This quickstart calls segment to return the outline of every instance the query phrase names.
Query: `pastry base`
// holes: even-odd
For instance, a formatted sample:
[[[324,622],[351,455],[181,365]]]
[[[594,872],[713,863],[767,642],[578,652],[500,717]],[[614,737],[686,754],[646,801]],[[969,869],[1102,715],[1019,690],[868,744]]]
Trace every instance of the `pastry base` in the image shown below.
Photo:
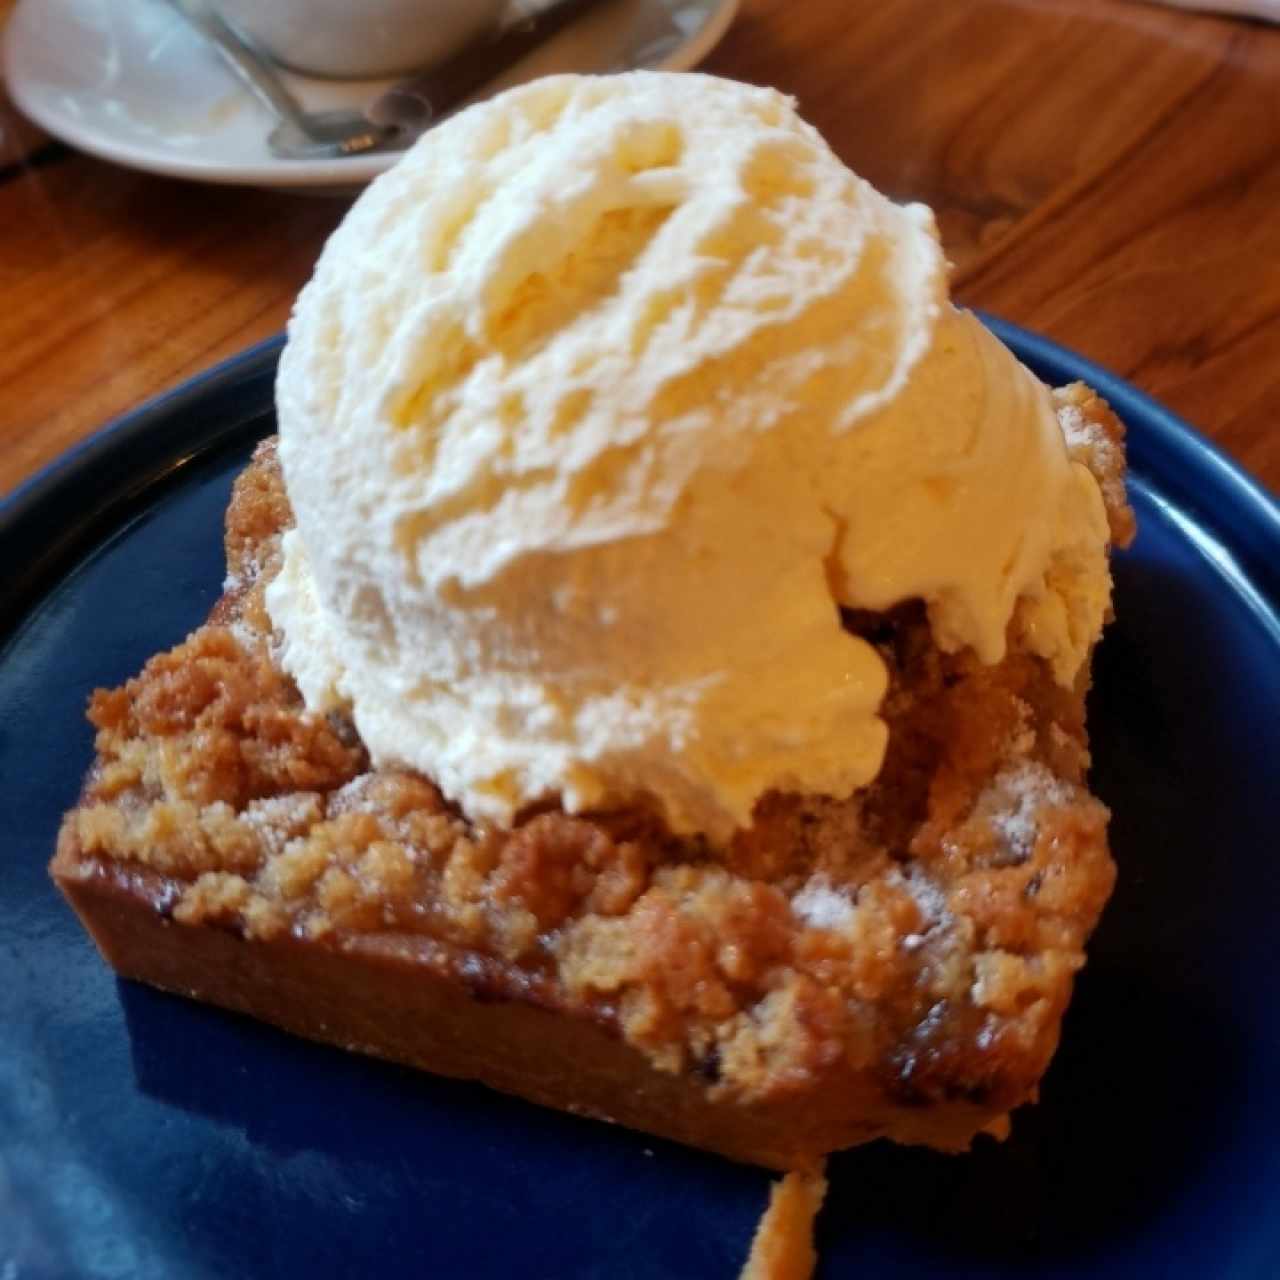
[[[974,1131],[1000,1119],[989,1110],[956,1102],[944,1109],[892,1105],[871,1073],[835,1070],[816,1096],[807,1090],[787,1098],[752,1104],[711,1100],[699,1079],[655,1070],[644,1056],[598,1022],[557,1007],[553,994],[529,982],[516,992],[498,966],[478,955],[461,953],[417,934],[361,935],[341,947],[287,936],[249,942],[232,929],[173,922],[163,905],[176,899],[176,885],[153,873],[80,859],[72,843],[64,840],[52,867],[54,879],[117,974],[251,1016],[297,1035],[450,1077],[469,1079],[540,1104],[647,1132],[744,1162],[780,1170],[810,1167],[826,1153],[891,1132],[896,1140],[958,1150],[968,1148]]]

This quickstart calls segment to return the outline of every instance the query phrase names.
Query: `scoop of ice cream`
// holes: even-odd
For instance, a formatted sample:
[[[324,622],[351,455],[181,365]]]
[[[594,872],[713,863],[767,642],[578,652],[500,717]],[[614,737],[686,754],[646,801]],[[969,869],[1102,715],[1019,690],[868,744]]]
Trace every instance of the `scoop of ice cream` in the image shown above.
[[[638,74],[538,81],[471,109],[430,133],[364,193],[329,243],[294,312],[278,383],[280,454],[296,521],[267,604],[283,636],[282,659],[313,709],[348,706],[374,760],[424,771],[474,819],[507,822],[523,804],[554,795],[571,811],[638,800],[656,803],[674,830],[725,840],[769,789],[843,795],[875,778],[884,757],[886,668],[874,649],[841,626],[840,606],[875,609],[923,597],[939,644],[999,660],[1016,604],[1062,680],[1074,678],[1106,610],[1106,522],[1096,484],[1070,461],[1046,391],[979,323],[947,302],[946,266],[929,211],[891,203],[850,172],[780,94],[703,76]],[[1070,601],[1050,602],[1061,555]]]

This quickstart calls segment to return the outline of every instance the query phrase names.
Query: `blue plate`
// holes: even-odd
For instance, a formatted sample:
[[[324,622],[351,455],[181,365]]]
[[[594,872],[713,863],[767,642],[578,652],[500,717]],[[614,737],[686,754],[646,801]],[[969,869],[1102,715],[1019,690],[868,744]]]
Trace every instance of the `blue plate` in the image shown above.
[[[45,876],[60,813],[73,802],[93,742],[82,712],[90,689],[119,682],[202,620],[222,581],[221,521],[230,485],[256,439],[272,429],[271,384],[280,343],[265,344],[114,425],[34,479],[0,510],[0,848],[0,1278],[354,1276],[399,1272],[451,1277],[733,1277],[766,1194],[765,1174],[636,1135],[292,1039],[261,1025],[114,979]],[[819,1235],[822,1277],[1274,1277],[1280,1274],[1280,846],[1275,789],[1280,751],[1280,509],[1218,451],[1153,402],[1102,370],[1026,332],[998,324],[1003,338],[1048,381],[1089,380],[1127,420],[1140,539],[1115,565],[1118,620],[1098,655],[1092,710],[1096,787],[1113,808],[1120,885],[1098,933],[1039,1106],[1019,1113],[1011,1140],[956,1159],[879,1144],[837,1157]]]

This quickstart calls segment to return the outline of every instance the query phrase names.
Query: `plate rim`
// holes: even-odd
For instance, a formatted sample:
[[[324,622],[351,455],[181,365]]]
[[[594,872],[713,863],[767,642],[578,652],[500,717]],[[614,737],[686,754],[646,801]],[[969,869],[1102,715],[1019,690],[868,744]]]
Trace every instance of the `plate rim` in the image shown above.
[[[112,420],[46,464],[0,500],[0,555],[20,568],[0,586],[0,645],[68,565],[91,548],[100,531],[149,498],[187,465],[235,442],[265,415],[272,413],[275,369],[286,338],[282,332],[249,347]],[[1153,498],[1190,515],[1211,540],[1211,555],[1219,569],[1234,567],[1235,590],[1249,586],[1274,635],[1280,638],[1280,502],[1221,448],[1158,401],[1108,369],[1056,342],[980,310],[977,314],[1018,357],[1059,384],[1082,379],[1107,399],[1128,427],[1131,473]]]
[[[1280,499],[1215,442],[1161,402],[1112,370],[1049,338],[979,309],[976,313],[1013,352],[1055,386],[1080,379],[1101,394],[1126,426],[1128,463],[1131,476],[1161,506],[1181,514],[1182,534],[1190,536],[1185,517],[1211,537],[1198,539],[1200,549],[1237,580],[1243,578],[1259,596],[1273,630],[1280,636]]]
[[[123,523],[131,509],[145,507],[170,479],[189,466],[233,442],[273,410],[274,371],[286,337],[283,332],[255,344],[121,414],[65,450],[0,499],[0,553],[15,569],[0,581],[0,648],[20,625],[23,618],[78,558],[90,551],[102,535]]]

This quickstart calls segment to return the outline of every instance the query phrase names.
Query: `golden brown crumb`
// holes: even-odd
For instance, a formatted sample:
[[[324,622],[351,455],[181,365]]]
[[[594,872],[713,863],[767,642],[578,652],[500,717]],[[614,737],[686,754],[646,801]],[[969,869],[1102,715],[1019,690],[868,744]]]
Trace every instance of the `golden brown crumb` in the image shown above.
[[[1116,547],[1127,548],[1136,534],[1136,523],[1125,493],[1124,426],[1103,399],[1083,382],[1077,382],[1053,391],[1053,399],[1072,459],[1088,467],[1099,483],[1107,512],[1112,540]]]
[[[826,1196],[828,1184],[823,1171],[793,1171],[772,1186],[769,1203],[753,1237],[749,1255],[740,1275],[740,1280],[809,1280],[817,1261],[813,1240],[814,1222]]]

